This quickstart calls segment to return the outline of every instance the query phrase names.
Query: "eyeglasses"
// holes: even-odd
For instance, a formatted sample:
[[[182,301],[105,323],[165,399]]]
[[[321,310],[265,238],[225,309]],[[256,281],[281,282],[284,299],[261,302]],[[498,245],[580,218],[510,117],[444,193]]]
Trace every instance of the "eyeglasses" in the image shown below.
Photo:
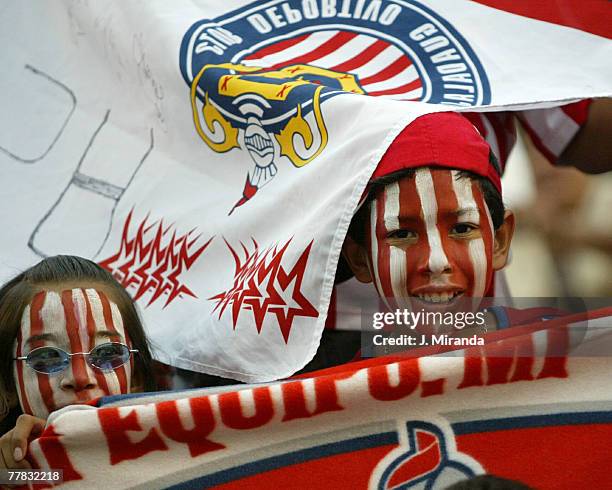
[[[129,360],[132,353],[139,353],[138,349],[131,349],[124,344],[117,342],[108,342],[95,347],[89,352],[69,353],[59,348],[47,346],[34,349],[25,356],[13,358],[14,360],[25,361],[29,367],[37,372],[49,375],[59,373],[67,369],[70,364],[70,357],[78,355],[84,355],[89,365],[104,372],[110,372],[122,366]]]

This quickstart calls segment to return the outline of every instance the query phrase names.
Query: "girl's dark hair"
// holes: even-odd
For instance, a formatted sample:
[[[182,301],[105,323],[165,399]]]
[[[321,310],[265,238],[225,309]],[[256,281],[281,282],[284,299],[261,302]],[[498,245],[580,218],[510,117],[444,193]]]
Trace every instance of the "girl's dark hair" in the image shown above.
[[[125,330],[134,348],[140,351],[134,358],[134,374],[145,391],[154,391],[156,387],[153,373],[150,346],[132,298],[110,273],[94,262],[77,256],[60,255],[46,258],[9,281],[0,288],[0,420],[3,416],[3,405],[8,406],[9,398],[15,391],[12,368],[13,362],[13,346],[19,330],[22,315],[25,308],[31,301],[36,292],[45,286],[65,282],[89,282],[105,286],[121,313]]]

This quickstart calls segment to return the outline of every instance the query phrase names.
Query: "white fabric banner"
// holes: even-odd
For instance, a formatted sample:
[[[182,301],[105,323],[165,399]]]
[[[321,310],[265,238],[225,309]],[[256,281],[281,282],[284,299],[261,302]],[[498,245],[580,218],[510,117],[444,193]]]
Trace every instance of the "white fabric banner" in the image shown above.
[[[83,255],[107,267],[137,300],[160,359],[173,365],[251,382],[284,378],[304,366],[316,352],[327,312],[339,252],[356,203],[377,162],[397,133],[419,115],[437,110],[550,106],[571,99],[612,95],[612,43],[605,37],[465,1],[302,1],[278,2],[78,2],[10,2],[0,8],[3,75],[0,80],[0,219],[4,232],[0,262],[0,280],[5,280],[44,257],[61,253]]]
[[[345,365],[313,374],[311,378],[287,380],[272,383],[101,398],[96,408],[77,404],[51,414],[44,432],[30,447],[29,460],[36,469],[63,469],[63,488],[255,488],[443,489],[454,483],[484,473],[515,479],[537,489],[609,488],[612,480],[607,467],[612,420],[612,387],[609,382],[610,308],[590,312],[587,332],[583,326],[561,327],[558,319],[526,327],[534,333],[498,338],[508,332],[493,333],[487,345],[437,356],[384,358]],[[571,343],[578,333],[579,346]]]

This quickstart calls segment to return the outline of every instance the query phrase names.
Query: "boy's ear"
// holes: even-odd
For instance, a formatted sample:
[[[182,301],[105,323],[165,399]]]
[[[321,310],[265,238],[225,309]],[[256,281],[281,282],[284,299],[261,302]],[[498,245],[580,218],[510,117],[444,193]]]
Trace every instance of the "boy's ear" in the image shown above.
[[[511,210],[506,210],[504,216],[503,224],[495,231],[493,257],[493,269],[497,271],[505,267],[507,263],[511,241],[513,236],[515,225],[515,220],[514,215]]]
[[[358,281],[365,283],[369,283],[372,282],[372,277],[369,265],[367,252],[365,248],[347,235],[342,248],[342,254],[349,266]]]

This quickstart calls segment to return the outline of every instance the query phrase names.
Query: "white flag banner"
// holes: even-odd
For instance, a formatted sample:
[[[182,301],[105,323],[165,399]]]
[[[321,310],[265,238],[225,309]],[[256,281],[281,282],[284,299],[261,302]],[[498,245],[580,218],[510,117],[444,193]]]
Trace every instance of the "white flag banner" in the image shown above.
[[[553,106],[569,100],[612,95],[612,46],[600,24],[560,25],[553,18],[505,11],[475,2],[382,0],[223,2],[199,1],[10,2],[0,8],[3,75],[0,79],[0,218],[4,232],[0,260],[0,280],[5,280],[48,255],[73,254],[91,258],[112,272],[138,302],[160,359],[177,366],[251,382],[273,380],[291,375],[314,357],[323,330],[339,253],[350,219],[368,179],[392,139],[418,115],[439,110]],[[580,7],[586,17],[595,7]]]

